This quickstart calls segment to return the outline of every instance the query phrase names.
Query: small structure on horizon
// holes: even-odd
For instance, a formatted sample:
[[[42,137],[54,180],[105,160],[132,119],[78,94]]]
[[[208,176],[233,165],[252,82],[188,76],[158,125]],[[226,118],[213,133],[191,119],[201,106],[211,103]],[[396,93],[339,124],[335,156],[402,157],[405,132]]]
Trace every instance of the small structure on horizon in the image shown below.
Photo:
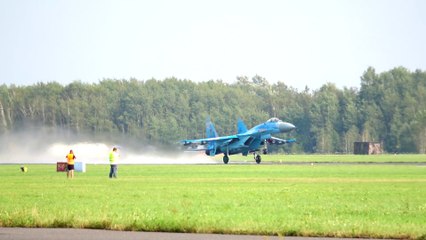
[[[383,152],[382,144],[379,142],[354,142],[354,154],[359,155],[365,155],[382,154]]]
[[[67,170],[67,162],[57,162],[56,167],[56,171],[59,172],[66,172]]]

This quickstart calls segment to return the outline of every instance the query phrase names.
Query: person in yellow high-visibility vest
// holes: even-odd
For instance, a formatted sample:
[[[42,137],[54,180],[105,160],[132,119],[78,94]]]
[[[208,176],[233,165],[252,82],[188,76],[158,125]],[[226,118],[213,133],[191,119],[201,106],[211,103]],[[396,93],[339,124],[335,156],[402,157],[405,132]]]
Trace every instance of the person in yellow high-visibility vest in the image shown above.
[[[110,152],[109,157],[110,165],[110,169],[109,178],[113,178],[111,177],[117,178],[117,169],[118,171],[117,162],[119,156],[118,151],[119,150],[115,147],[112,148],[114,149]]]
[[[69,155],[68,153],[65,157],[67,160],[67,177],[69,178],[73,178],[74,176],[74,161],[76,158],[76,157],[73,152],[73,150],[70,150]]]

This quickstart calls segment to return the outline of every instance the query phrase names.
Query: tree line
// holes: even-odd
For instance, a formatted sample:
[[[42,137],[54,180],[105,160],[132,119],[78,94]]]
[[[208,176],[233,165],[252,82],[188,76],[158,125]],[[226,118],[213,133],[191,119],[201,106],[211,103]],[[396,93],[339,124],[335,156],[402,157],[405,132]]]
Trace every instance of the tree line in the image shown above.
[[[117,136],[135,138],[155,144],[170,145],[181,139],[205,137],[205,122],[208,117],[214,122],[217,131],[222,135],[235,134],[237,118],[242,118],[249,128],[272,117],[277,117],[296,125],[298,130],[291,135],[297,139],[298,144],[274,149],[278,151],[290,151],[294,153],[353,153],[353,141],[373,141],[382,142],[386,152],[415,153],[426,153],[426,73],[420,70],[412,72],[403,67],[398,67],[382,73],[377,73],[371,66],[362,75],[360,88],[338,88],[332,83],[324,84],[319,90],[311,90],[307,87],[301,91],[288,86],[282,82],[271,84],[261,76],[248,77],[244,76],[237,77],[237,81],[231,84],[219,80],[196,83],[191,81],[172,78],[161,80],[152,79],[144,81],[133,79],[125,80],[105,79],[96,83],[85,83],[76,81],[64,86],[56,82],[38,83],[30,86],[0,85],[0,135],[17,131],[21,129],[43,127],[96,137],[109,136],[113,138]]]

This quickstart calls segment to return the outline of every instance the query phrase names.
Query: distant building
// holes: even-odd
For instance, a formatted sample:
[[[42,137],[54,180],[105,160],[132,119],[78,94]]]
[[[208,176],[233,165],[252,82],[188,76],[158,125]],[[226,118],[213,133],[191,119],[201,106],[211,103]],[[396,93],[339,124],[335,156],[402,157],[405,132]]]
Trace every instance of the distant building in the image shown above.
[[[383,153],[382,144],[378,142],[354,142],[354,154],[363,155],[381,154]]]

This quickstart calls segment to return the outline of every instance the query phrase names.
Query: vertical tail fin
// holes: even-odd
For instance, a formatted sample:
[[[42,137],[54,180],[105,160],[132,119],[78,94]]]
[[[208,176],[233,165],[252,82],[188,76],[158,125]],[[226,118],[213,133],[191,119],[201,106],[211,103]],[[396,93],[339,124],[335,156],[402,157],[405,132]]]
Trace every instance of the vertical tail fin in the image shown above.
[[[240,134],[248,131],[248,130],[245,124],[241,118],[238,119],[237,128],[237,134]]]
[[[210,121],[209,117],[206,122],[206,136],[207,138],[211,138],[218,137],[218,135],[215,129],[214,124]],[[212,156],[216,155],[216,142],[214,141],[210,141],[207,146],[206,154],[210,156]]]
[[[206,136],[207,138],[211,138],[218,137],[218,135],[215,129],[214,124],[209,120],[211,119],[207,119],[206,124]]]

